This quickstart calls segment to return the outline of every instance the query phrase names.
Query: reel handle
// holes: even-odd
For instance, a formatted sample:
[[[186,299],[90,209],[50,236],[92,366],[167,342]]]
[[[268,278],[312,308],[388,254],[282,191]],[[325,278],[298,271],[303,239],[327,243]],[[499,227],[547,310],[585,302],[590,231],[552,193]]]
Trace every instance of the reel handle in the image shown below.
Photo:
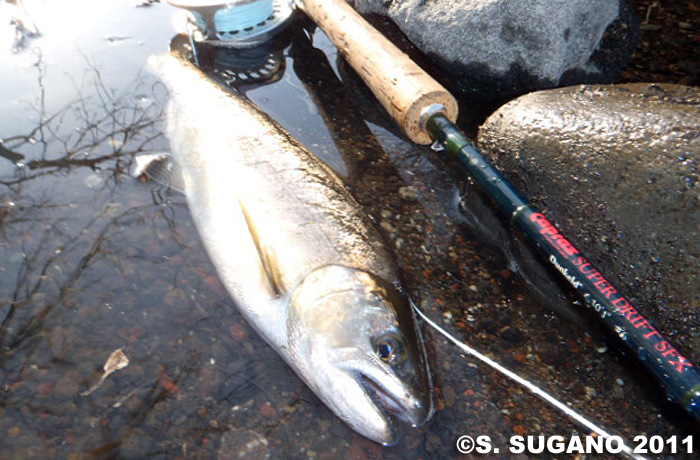
[[[457,102],[452,95],[385,37],[370,25],[344,0],[296,0],[297,5],[318,25],[322,28],[343,55],[371,89],[383,106],[398,123],[413,142],[420,144],[429,144],[434,141],[425,126],[428,117],[436,112],[441,112],[452,122],[456,121],[458,110]]]

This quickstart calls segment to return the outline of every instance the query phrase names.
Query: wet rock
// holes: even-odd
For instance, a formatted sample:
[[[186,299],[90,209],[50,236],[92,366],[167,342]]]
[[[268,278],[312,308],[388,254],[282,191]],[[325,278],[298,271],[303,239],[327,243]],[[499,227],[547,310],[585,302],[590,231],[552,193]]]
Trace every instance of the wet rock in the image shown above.
[[[515,185],[556,223],[562,230],[599,268],[607,277],[638,304],[656,305],[662,311],[668,306],[665,319],[698,325],[697,308],[700,303],[700,290],[697,281],[700,271],[700,185],[698,181],[698,153],[700,149],[700,89],[676,85],[628,84],[604,86],[580,86],[531,93],[503,106],[487,120],[480,130],[479,145]],[[660,311],[641,308],[647,315]]]
[[[462,95],[483,100],[507,99],[530,91],[567,84],[610,82],[626,65],[638,41],[639,33],[636,16],[626,1],[592,0],[531,0],[514,2],[506,0],[447,0],[426,2],[422,0],[411,0],[399,2],[380,0],[355,0],[355,7],[362,13],[377,13],[389,17],[414,44],[449,75],[448,85],[452,91]]]

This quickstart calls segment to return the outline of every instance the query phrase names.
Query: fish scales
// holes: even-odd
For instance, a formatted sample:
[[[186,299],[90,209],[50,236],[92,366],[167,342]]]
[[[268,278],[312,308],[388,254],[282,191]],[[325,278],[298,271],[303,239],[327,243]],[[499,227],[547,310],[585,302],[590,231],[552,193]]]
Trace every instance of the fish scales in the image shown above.
[[[232,95],[193,72],[182,76],[187,80],[172,86],[184,89],[170,102],[169,119],[181,139],[181,148],[174,142],[173,152],[185,175],[185,180],[209,185],[207,194],[227,193],[237,197],[254,225],[252,229],[261,247],[275,249],[267,255],[280,270],[283,289],[288,290],[313,269],[324,265],[339,264],[372,272],[390,282],[396,282],[396,270],[377,230],[329,167],[279,128],[277,124],[245,99]],[[239,204],[232,200],[221,203],[222,209],[210,209],[211,213],[229,212]],[[206,212],[201,208],[219,201],[202,200],[199,212]],[[201,107],[204,100],[217,100],[214,106]],[[245,117],[235,118],[230,115],[245,112]],[[196,125],[207,132],[192,132]],[[190,152],[201,152],[193,157]]]

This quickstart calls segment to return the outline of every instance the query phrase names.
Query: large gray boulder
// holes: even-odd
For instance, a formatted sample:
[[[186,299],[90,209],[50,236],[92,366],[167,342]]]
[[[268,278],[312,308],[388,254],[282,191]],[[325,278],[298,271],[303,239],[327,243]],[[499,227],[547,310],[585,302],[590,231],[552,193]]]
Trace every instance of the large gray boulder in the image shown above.
[[[673,322],[700,325],[700,179],[698,173],[700,158],[700,88],[661,84],[625,84],[580,86],[535,92],[510,102],[491,115],[480,129],[478,141],[480,147],[521,191],[538,205],[611,281],[627,294],[645,314],[661,319],[663,328],[673,330]]]
[[[447,86],[459,95],[482,100],[504,100],[530,91],[569,84],[610,82],[628,62],[638,39],[638,27],[634,13],[625,0],[354,0],[355,8],[361,13],[375,13],[389,17],[411,41],[448,75]]]

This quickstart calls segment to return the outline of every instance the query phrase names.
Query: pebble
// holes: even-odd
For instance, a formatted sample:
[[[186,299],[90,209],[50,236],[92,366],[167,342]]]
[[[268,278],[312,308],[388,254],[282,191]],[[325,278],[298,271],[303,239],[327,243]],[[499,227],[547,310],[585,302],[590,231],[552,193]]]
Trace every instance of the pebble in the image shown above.
[[[592,387],[586,386],[584,389],[586,396],[590,399],[596,398],[598,395],[598,393],[596,389]]]
[[[84,180],[84,185],[88,188],[92,189],[100,187],[102,185],[103,181],[102,177],[101,177],[97,174],[92,174],[88,175]]]
[[[60,378],[55,384],[53,389],[53,393],[56,398],[64,400],[69,399],[75,398],[81,390],[80,384],[76,381],[76,377],[74,373]]]
[[[455,393],[454,389],[450,386],[444,388],[442,393],[444,398],[445,404],[448,407],[452,407],[456,401],[460,400],[459,399],[458,395]]]
[[[269,418],[273,418],[278,417],[279,413],[278,412],[273,405],[268,402],[264,404],[263,404],[260,409],[260,413],[264,416]]]
[[[625,394],[621,387],[620,386],[616,386],[612,389],[611,394],[612,398],[615,399],[620,400],[625,398]]]
[[[566,364],[568,357],[566,350],[561,347],[556,346],[551,344],[542,344],[539,354],[541,361],[551,366],[560,366]]]
[[[378,460],[383,458],[382,454],[382,450],[380,446],[364,438],[357,436],[349,446],[346,459],[359,460]]]
[[[246,341],[248,338],[248,333],[246,328],[243,324],[235,323],[230,326],[229,330],[230,336],[236,341]]]
[[[126,436],[119,448],[119,458],[138,460],[148,458],[150,449],[151,451],[152,440],[144,430],[137,428],[133,428]]]
[[[21,434],[22,430],[20,426],[12,426],[8,431],[8,435],[13,438],[15,438]]]
[[[118,400],[120,404],[126,411],[134,413],[142,409],[144,404],[143,400],[138,397],[138,394],[134,393],[126,396]]]
[[[101,213],[101,217],[108,219],[116,219],[125,212],[125,207],[121,203],[115,202],[111,202],[105,204],[102,209]]]
[[[125,377],[128,377],[131,381],[136,382],[140,382],[145,376],[145,372],[142,366],[137,364],[131,363],[125,368],[120,370],[120,374]]]
[[[414,187],[410,186],[399,187],[398,192],[402,199],[409,201],[418,201],[418,195]]]
[[[72,331],[60,326],[58,326],[52,330],[49,340],[50,347],[54,358],[60,360],[66,357],[70,352],[70,348],[71,338],[73,335]]]
[[[501,337],[505,340],[511,343],[519,343],[524,342],[526,338],[522,331],[516,328],[509,327],[501,333]]]
[[[324,432],[328,431],[331,428],[332,424],[331,422],[325,419],[323,419],[319,421],[319,431]]]
[[[251,430],[241,430],[233,429],[222,435],[221,439],[220,446],[217,452],[217,460],[234,460],[238,459],[255,460],[265,460],[270,458],[268,445],[268,441],[263,435]]]

